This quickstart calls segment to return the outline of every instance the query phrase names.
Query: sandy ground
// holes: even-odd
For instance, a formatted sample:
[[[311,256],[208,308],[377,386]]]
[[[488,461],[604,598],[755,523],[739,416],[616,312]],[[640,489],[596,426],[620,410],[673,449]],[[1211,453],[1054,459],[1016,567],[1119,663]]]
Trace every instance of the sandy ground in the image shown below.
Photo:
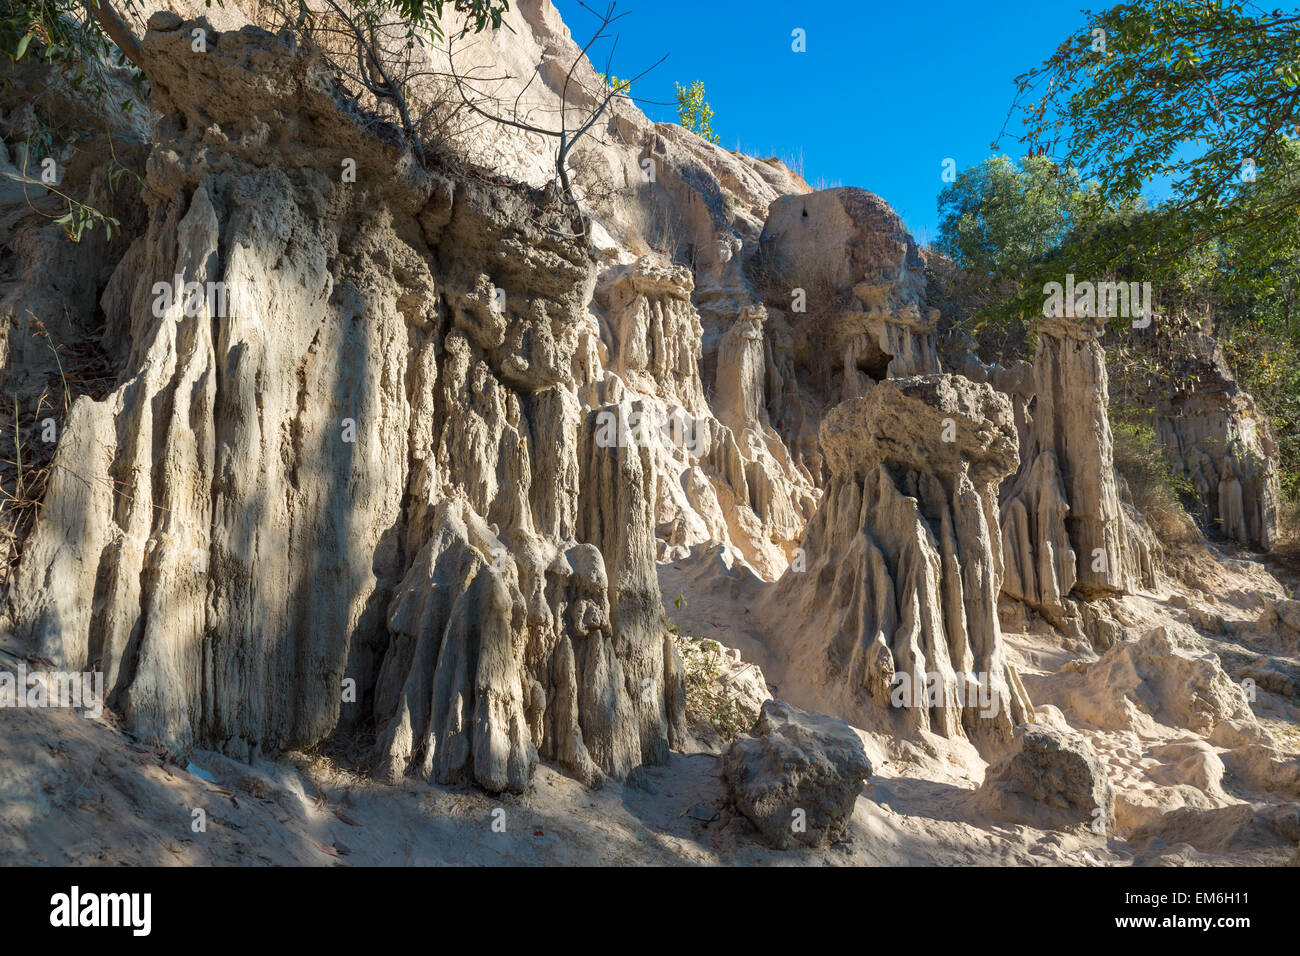
[[[982,781],[986,764],[970,745],[929,736],[917,747],[863,734],[877,772],[864,789],[869,817],[887,821],[895,857],[883,851],[867,855],[876,863],[1079,863],[1091,865],[1280,865],[1290,858],[1300,837],[1300,807],[1294,793],[1260,790],[1227,773],[1197,794],[1187,792],[1186,767],[1170,766],[1175,757],[1197,749],[1226,753],[1188,729],[1156,725],[1141,732],[1076,728],[1060,712],[1063,670],[1070,662],[1097,660],[1092,648],[1064,638],[1045,621],[1031,618],[1003,622],[1008,651],[1042,720],[1082,732],[1104,762],[1128,823],[1117,836],[1102,840],[1083,827],[1067,833],[1001,825],[970,807],[969,794]],[[1299,580],[1285,569],[1232,546],[1206,544],[1183,545],[1170,555],[1159,593],[1142,593],[1125,599],[1117,610],[1124,638],[1131,639],[1163,626],[1193,650],[1218,654],[1230,676],[1239,665],[1269,660],[1300,674],[1300,659],[1256,642],[1248,632],[1268,601],[1295,593]],[[781,638],[767,635],[753,611],[766,584],[740,568],[728,568],[716,549],[703,549],[687,560],[660,566],[660,581],[669,615],[686,632],[736,648],[766,669],[773,694],[781,696],[781,676],[792,663],[768,648],[782,646]],[[1252,708],[1259,723],[1273,734],[1281,754],[1293,758],[1300,753],[1300,696],[1290,698],[1259,688]],[[1137,834],[1138,822],[1161,821],[1154,834]]]
[[[0,708],[0,864],[141,865],[720,865],[1278,865],[1289,859],[1300,836],[1300,805],[1282,795],[1251,791],[1227,778],[1207,807],[1161,817],[1171,823],[1164,837],[1131,843],[1081,827],[1068,831],[1043,831],[988,819],[973,807],[972,796],[986,766],[969,744],[930,736],[917,744],[862,734],[875,770],[858,799],[848,839],[824,850],[777,851],[766,846],[750,823],[727,808],[717,747],[673,755],[668,765],[648,770],[646,790],[611,782],[595,793],[543,764],[530,793],[516,797],[408,780],[395,788],[352,773],[320,753],[295,753],[249,766],[200,750],[186,761],[214,782],[137,743],[108,711],[97,720],[63,709]],[[1255,559],[1228,556],[1226,565],[1190,556],[1181,570],[1185,583],[1126,600],[1123,610],[1134,631],[1157,626],[1177,627],[1222,655],[1253,653],[1229,636],[1198,633],[1191,623],[1196,612],[1174,606],[1180,593],[1228,622],[1250,622],[1267,598],[1286,589]],[[761,662],[765,652],[745,612],[761,583],[738,576],[734,585],[717,579],[716,565],[662,565],[664,604],[685,631],[740,648]],[[1086,730],[1122,796],[1157,816],[1175,807],[1159,757],[1161,747],[1196,737],[1175,727],[1146,734]],[[1005,636],[1035,705],[1050,705],[1061,667],[1073,659],[1095,657],[1089,648],[1070,647],[1043,622]],[[1289,753],[1300,753],[1300,703],[1261,691],[1254,711]],[[18,648],[0,639],[0,666],[14,670]],[[196,810],[202,810],[207,829],[195,829]],[[682,609],[672,603],[679,592],[688,598]]]
[[[4,746],[0,761],[0,863],[95,865],[508,865],[512,864],[659,865],[725,864],[788,865],[993,864],[1131,862],[1132,856],[1089,833],[1055,835],[962,822],[970,781],[945,782],[922,779],[905,762],[874,777],[859,798],[849,840],[821,851],[776,851],[764,846],[751,825],[725,808],[717,754],[674,754],[669,765],[648,770],[648,791],[611,783],[595,793],[544,765],[538,769],[533,791],[522,797],[495,797],[475,790],[434,786],[413,780],[393,788],[343,771],[322,757],[302,754],[248,767],[207,751],[191,754],[191,763],[216,779],[213,784],[137,744],[106,720],[92,720],[63,710],[0,710]],[[193,831],[194,809],[206,812],[206,832]]]

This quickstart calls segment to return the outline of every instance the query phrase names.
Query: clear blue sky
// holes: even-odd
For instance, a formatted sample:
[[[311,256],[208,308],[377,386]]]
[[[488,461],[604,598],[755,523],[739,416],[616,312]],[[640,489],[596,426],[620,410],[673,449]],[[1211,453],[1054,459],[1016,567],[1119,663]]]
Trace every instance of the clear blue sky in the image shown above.
[[[1044,61],[1072,31],[1084,28],[1084,8],[1105,9],[1112,0],[899,0],[895,2],[794,3],[763,0],[620,0],[619,40],[611,72],[620,77],[631,77],[667,52],[669,58],[632,91],[635,96],[671,105],[639,105],[653,120],[677,121],[673,83],[703,80],[723,147],[801,164],[804,176],[812,186],[858,185],[882,196],[898,211],[918,240],[935,238],[942,161],[951,156],[960,170],[986,159],[1014,98],[1013,78]],[[593,33],[598,22],[574,0],[553,0],[581,46]],[[1021,125],[1014,117],[1001,151],[1018,160]],[[791,52],[793,29],[806,30],[807,52]],[[603,71],[607,46],[592,50],[592,62]],[[604,0],[587,0],[589,6],[604,10]]]

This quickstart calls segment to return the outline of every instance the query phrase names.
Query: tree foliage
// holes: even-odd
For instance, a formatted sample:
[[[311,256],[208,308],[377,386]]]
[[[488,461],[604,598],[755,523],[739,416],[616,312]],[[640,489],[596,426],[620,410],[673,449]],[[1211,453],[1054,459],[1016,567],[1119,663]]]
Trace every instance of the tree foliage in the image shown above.
[[[938,247],[966,270],[1020,280],[1026,279],[1033,264],[1043,262],[1062,242],[1086,209],[1087,195],[1076,170],[1062,167],[1042,156],[1028,156],[1019,165],[1004,156],[993,156],[980,164],[962,171],[940,194],[938,202],[940,221]]]
[[[1108,196],[1102,178],[1085,179],[1042,156],[1029,156],[1018,165],[998,156],[962,173],[940,196],[941,228],[938,246],[964,269],[956,295],[967,304],[966,330],[996,358],[1026,357],[1043,296],[1042,285],[1072,272],[1079,280],[1152,282],[1158,314],[1184,331],[1152,336],[1128,328],[1128,318],[1118,319],[1108,352],[1113,397],[1123,418],[1134,422],[1149,414],[1153,396],[1169,394],[1184,362],[1175,338],[1196,327],[1213,332],[1224,346],[1234,372],[1269,417],[1280,446],[1283,488],[1292,499],[1300,494],[1300,228],[1300,142],[1287,137],[1276,148],[1267,172],[1207,200],[1211,214],[1202,215],[1178,195],[1153,207],[1123,189]],[[1211,220],[1220,227],[1200,235],[1196,230]],[[1125,144],[1142,139],[1128,135]]]
[[[710,124],[715,112],[705,99],[706,91],[702,81],[697,80],[685,87],[675,82],[677,102],[681,126],[716,144],[721,141]]]
[[[104,23],[113,21],[106,17],[102,20],[88,14],[98,5],[92,0],[0,0],[0,54],[13,62],[39,58],[60,68],[68,77],[74,88],[85,90],[98,98],[107,90],[104,78],[104,63],[131,63],[134,54],[138,55],[138,42],[127,41],[131,54],[126,53],[105,31]],[[131,15],[139,11],[135,0],[123,0],[123,9]],[[115,15],[117,22],[125,22]]]
[[[1130,216],[1118,233],[1103,223],[1074,236],[1065,254],[1089,268],[1138,270],[1157,285],[1163,313],[1181,311],[1210,319],[1235,371],[1272,420],[1282,451],[1284,483],[1292,497],[1300,493],[1300,226],[1300,13],[1224,0],[1131,0],[1088,15],[1085,28],[1066,40],[1046,62],[1017,79],[1018,97],[1029,128],[1024,140],[1033,152],[1052,153],[1064,142],[1061,162],[1080,168],[1095,187],[1102,210],[1134,207],[1143,188],[1158,179],[1168,185],[1170,199]]]
[[[1182,255],[1192,246],[1232,234],[1262,250],[1270,247],[1278,229],[1287,229],[1300,208],[1300,181],[1279,179],[1291,165],[1295,138],[1300,134],[1300,13],[1262,10],[1250,3],[1215,0],[1132,0],[1088,16],[1086,27],[1065,41],[1044,64],[1017,78],[1018,97],[1030,129],[1025,138],[1031,152],[1052,154],[1063,141],[1068,144],[1060,160],[1096,182],[1100,199],[1109,206],[1129,205],[1156,179],[1167,180],[1173,195],[1130,241],[1149,248],[1159,236],[1162,256]],[[1235,202],[1254,180],[1273,180],[1275,188],[1249,202]]]

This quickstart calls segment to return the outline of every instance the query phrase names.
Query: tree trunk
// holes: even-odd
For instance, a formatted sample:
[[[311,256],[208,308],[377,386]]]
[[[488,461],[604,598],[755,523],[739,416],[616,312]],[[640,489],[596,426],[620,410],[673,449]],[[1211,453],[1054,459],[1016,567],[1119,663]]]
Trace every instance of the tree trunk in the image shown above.
[[[131,29],[107,0],[82,0],[88,13],[101,27],[105,33],[136,66],[144,70],[142,51],[140,42]]]

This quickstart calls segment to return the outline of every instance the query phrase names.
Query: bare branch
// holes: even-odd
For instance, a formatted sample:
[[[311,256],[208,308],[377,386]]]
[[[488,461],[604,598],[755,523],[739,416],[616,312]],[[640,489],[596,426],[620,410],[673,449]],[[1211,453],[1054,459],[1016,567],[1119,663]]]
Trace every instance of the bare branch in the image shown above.
[[[99,25],[104,32],[132,63],[143,71],[144,67],[142,48],[140,42],[130,27],[120,16],[108,0],[83,0],[83,5],[89,14]]]
[[[572,207],[577,205],[567,166],[568,156],[582,138],[589,133],[604,114],[615,97],[627,95],[622,84],[617,88],[611,88],[606,80],[604,93],[587,88],[575,75],[582,63],[589,62],[588,53],[597,41],[607,37],[610,25],[628,14],[616,12],[616,2],[610,2],[603,13],[598,13],[585,3],[579,0],[580,5],[599,20],[597,28],[575,57],[567,70],[559,91],[560,105],[558,128],[552,129],[519,119],[520,102],[536,78],[537,72],[533,73],[515,97],[507,115],[486,109],[472,99],[466,81],[472,79],[468,74],[462,75],[455,67],[455,53],[450,41],[446,51],[451,77],[464,106],[476,114],[494,123],[558,140],[553,160],[561,200]],[[587,109],[575,128],[570,130],[568,114],[574,107],[570,100],[571,86],[575,86],[595,102],[595,106]],[[664,62],[666,55],[626,83],[636,82]],[[618,41],[615,35],[613,46],[606,60],[607,79]],[[498,103],[502,100],[471,88],[472,92],[483,98]],[[584,216],[580,236],[588,237],[590,225]]]

